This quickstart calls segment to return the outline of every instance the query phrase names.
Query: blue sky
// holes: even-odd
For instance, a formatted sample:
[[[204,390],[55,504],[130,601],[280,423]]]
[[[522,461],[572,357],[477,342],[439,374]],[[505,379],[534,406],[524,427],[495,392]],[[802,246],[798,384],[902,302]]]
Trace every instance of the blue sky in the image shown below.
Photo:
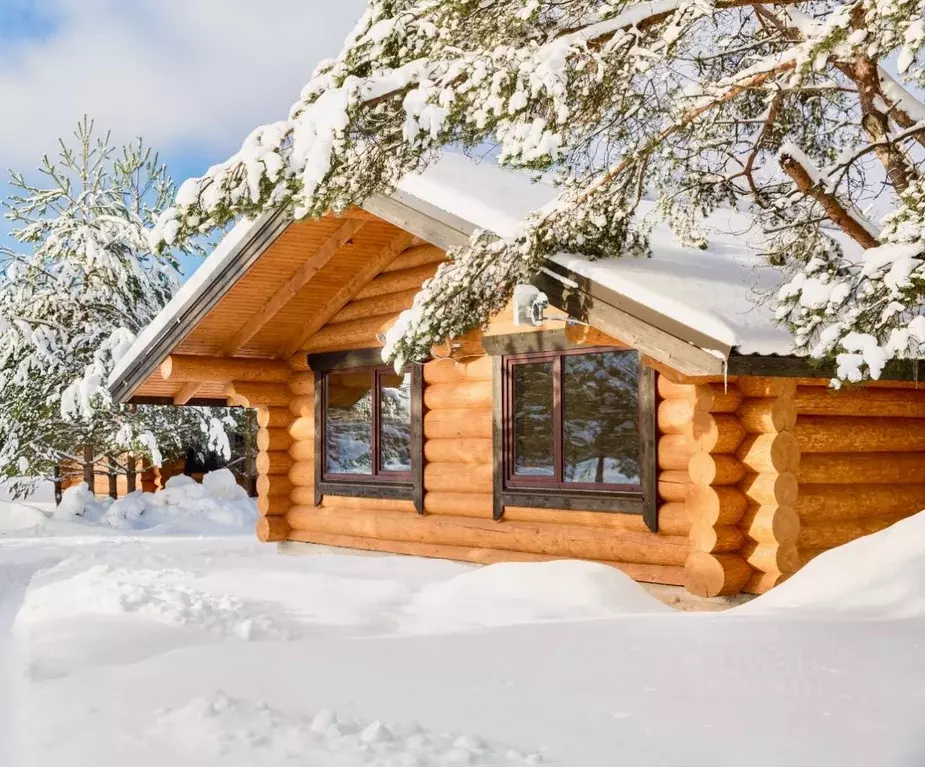
[[[0,169],[4,169],[0,194],[7,194],[6,168],[14,168],[31,176],[43,153],[55,152],[58,136],[68,136],[84,114],[96,119],[98,128],[111,130],[117,143],[141,136],[160,152],[178,183],[233,153],[254,126],[284,117],[319,60],[336,55],[343,40],[366,5],[363,0],[81,0],[0,0]],[[0,238],[8,239],[9,223],[0,219]]]

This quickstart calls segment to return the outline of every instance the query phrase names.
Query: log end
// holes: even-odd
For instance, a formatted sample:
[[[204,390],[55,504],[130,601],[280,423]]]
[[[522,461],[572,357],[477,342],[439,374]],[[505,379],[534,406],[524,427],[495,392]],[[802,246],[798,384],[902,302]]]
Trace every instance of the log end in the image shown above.
[[[685,587],[694,595],[704,597],[726,596],[739,593],[751,577],[753,572],[744,559],[734,554],[712,554],[695,550],[688,557],[685,564]]]
[[[265,543],[283,541],[288,538],[290,531],[289,524],[284,516],[263,516],[258,519],[256,527],[256,533],[258,540]]]

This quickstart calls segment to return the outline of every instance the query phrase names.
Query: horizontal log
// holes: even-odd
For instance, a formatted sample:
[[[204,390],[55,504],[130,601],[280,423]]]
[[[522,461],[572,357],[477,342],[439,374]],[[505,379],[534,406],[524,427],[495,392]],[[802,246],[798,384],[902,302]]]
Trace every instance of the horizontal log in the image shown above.
[[[313,441],[314,437],[314,418],[306,416],[295,418],[290,415],[291,420],[288,430],[290,435],[294,441]]]
[[[256,526],[256,533],[258,540],[265,543],[282,541],[287,539],[290,532],[290,528],[284,516],[262,516],[258,518]]]
[[[914,452],[925,452],[925,419],[879,418],[836,416],[800,416],[794,431],[803,453]]]
[[[315,452],[314,440],[298,440],[291,443],[288,452],[293,461],[299,463],[313,463]]]
[[[427,439],[482,438],[491,438],[493,429],[492,412],[491,408],[440,410],[427,412],[424,419],[424,434]]]
[[[748,470],[758,473],[769,473],[794,472],[798,470],[801,456],[799,444],[795,435],[790,432],[750,435],[742,443],[737,453],[737,457]]]
[[[694,445],[696,450],[709,453],[734,453],[745,436],[745,430],[741,423],[736,416],[728,414],[717,414],[698,411],[694,413],[690,423],[685,430],[685,435],[690,443]]]
[[[404,251],[385,267],[381,272],[388,273],[428,265],[437,264],[446,259],[445,251],[430,244],[425,244],[412,247]]]
[[[699,522],[708,526],[727,525],[736,524],[742,517],[748,505],[748,500],[742,492],[735,486],[720,486],[692,485],[685,502],[686,514],[692,522]]]
[[[903,483],[919,477],[925,483],[925,453],[809,453],[802,457],[797,474],[801,484],[884,484]]]
[[[297,395],[292,398],[288,404],[289,411],[294,418],[314,418],[314,397],[311,395]]]
[[[315,470],[314,461],[311,462],[294,462],[288,472],[288,478],[294,487],[314,487]]]
[[[770,505],[792,506],[796,502],[800,489],[795,475],[789,472],[778,474],[747,474],[738,485],[740,489],[750,501],[758,505]]]
[[[660,499],[664,501],[684,501],[692,485],[689,475],[686,469],[681,470],[670,470],[658,472],[658,494]]]
[[[228,397],[235,399],[237,404],[245,406],[258,408],[262,406],[272,407],[277,406],[288,406],[293,396],[285,384],[275,383],[258,383],[234,381],[226,386],[225,393]]]
[[[387,314],[374,317],[331,325],[327,325],[320,329],[303,344],[303,351],[308,353],[380,346],[377,336],[387,330],[394,323],[397,314]]]
[[[427,265],[380,274],[357,293],[354,300],[361,300],[393,293],[401,292],[412,289],[419,289],[424,281],[431,278],[436,273],[437,264]]]
[[[744,465],[733,456],[719,454],[715,455],[699,452],[691,457],[688,465],[688,469],[692,482],[702,485],[735,485],[743,479],[746,473]]]
[[[426,461],[437,463],[480,464],[491,465],[493,460],[493,443],[491,439],[481,438],[461,438],[459,439],[437,439],[427,440],[424,445],[424,454]]]
[[[742,555],[750,566],[756,571],[782,573],[794,573],[800,566],[800,560],[798,550],[795,542],[778,544],[748,541],[742,548]]]
[[[287,383],[290,390],[294,395],[314,395],[315,375],[313,372],[302,372],[300,373],[294,373]]]
[[[493,473],[492,464],[427,463],[424,470],[424,486],[426,491],[443,491],[454,492],[464,487],[474,493],[492,493]]]
[[[287,428],[290,424],[293,418],[288,407],[262,407],[257,409],[257,422],[259,428]]]
[[[776,572],[755,572],[743,588],[743,593],[759,595],[764,593],[787,580],[791,574],[787,573],[781,573]]]
[[[424,404],[430,410],[450,410],[462,408],[491,408],[493,400],[492,383],[488,381],[480,381],[476,382],[469,382],[427,385],[424,390]]]
[[[293,461],[287,452],[277,451],[271,452],[259,452],[256,461],[256,467],[259,474],[270,475],[284,475],[288,473],[293,465]]]
[[[925,418],[925,390],[858,388],[839,390],[814,386],[799,386],[794,399],[795,407],[801,415],[814,415],[907,418]]]
[[[161,376],[168,381],[209,383],[227,383],[233,381],[271,383],[285,383],[292,373],[287,363],[277,360],[222,357],[210,357],[191,355],[170,355],[160,365]]]
[[[767,506],[751,505],[746,511],[741,520],[739,526],[748,538],[759,543],[789,543],[796,544],[800,530],[800,519],[793,506]]]
[[[674,382],[663,374],[657,375],[657,390],[660,397],[664,399],[678,399],[690,401],[694,400],[694,386],[689,384],[679,384]]]
[[[286,428],[276,428],[270,429],[264,428],[260,428],[257,432],[256,444],[259,451],[288,451],[293,441]]]
[[[406,309],[410,308],[418,289],[409,290],[370,298],[364,300],[352,301],[331,318],[328,324],[333,325],[352,321],[384,316],[395,316]]]
[[[257,492],[259,497],[269,496],[276,497],[288,497],[293,487],[292,483],[285,476],[279,475],[269,475],[263,474],[257,476],[256,485]]]
[[[788,431],[794,429],[797,419],[797,409],[792,398],[783,397],[775,398],[764,398],[744,399],[737,413],[747,432],[752,433],[771,433]]]
[[[875,484],[839,485],[808,484],[800,486],[799,498],[795,504],[802,524],[814,524],[823,520],[854,519],[891,514],[909,515],[925,509],[925,484],[903,484],[891,485]]]
[[[745,397],[753,398],[784,397],[792,397],[796,392],[797,383],[795,379],[782,377],[751,377],[739,376],[736,381],[736,385]]]
[[[743,558],[735,554],[712,554],[700,551],[693,551],[685,562],[685,585],[688,591],[698,596],[711,597],[736,594],[740,591],[752,575],[753,571]]]
[[[742,400],[742,392],[734,385],[725,385],[721,383],[683,384],[674,383],[664,376],[659,375],[657,386],[660,395],[664,400],[679,399],[688,402],[693,410],[698,411],[720,413],[734,413],[738,408]]]
[[[800,529],[798,541],[799,548],[807,549],[826,549],[840,546],[861,537],[878,532],[896,523],[909,515],[901,514],[886,514],[875,516],[851,519],[820,520],[816,522],[804,524]]]
[[[259,514],[265,516],[281,516],[286,514],[293,503],[288,496],[262,496],[257,498],[257,509]]]
[[[426,513],[456,516],[465,516],[491,519],[493,515],[493,495],[489,493],[447,492],[426,492],[424,498],[424,509]]]
[[[659,403],[657,411],[657,421],[659,432],[665,434],[684,434],[692,419],[695,411],[691,402],[687,399],[665,399]]]
[[[558,560],[562,557],[499,549],[473,548],[425,543],[412,543],[306,531],[291,531],[289,540],[328,546],[384,552],[422,557],[428,557],[483,564],[491,564],[501,562],[534,562]],[[620,570],[637,581],[672,585],[683,585],[684,573],[683,567],[615,562],[600,562]]]
[[[687,469],[694,452],[693,447],[685,435],[681,434],[676,435],[668,434],[659,437],[657,448],[659,468],[663,470],[680,471]]]
[[[799,551],[801,563],[801,567],[803,567],[818,556],[828,550],[827,548],[800,548]]]
[[[534,522],[501,521],[431,515],[420,516],[396,512],[369,512],[358,510],[293,507],[286,516],[293,529],[398,541],[523,551],[560,557],[679,566],[684,562],[689,545],[686,537],[627,531],[616,534],[612,530]]]
[[[426,384],[437,384],[458,383],[472,381],[492,381],[492,357],[482,356],[467,362],[462,362],[455,359],[444,359],[432,361],[425,364],[423,368],[423,376]]]
[[[700,522],[693,525],[689,534],[692,550],[710,553],[728,553],[737,551],[743,544],[745,537],[741,530],[734,525],[718,526],[713,526]]]
[[[408,500],[354,497],[350,496],[326,495],[321,499],[320,508],[331,509],[349,509],[373,511],[390,511],[406,513],[414,513],[415,509],[413,501]]]
[[[504,511],[504,521],[535,522],[573,526],[591,527],[611,530],[617,533],[627,531],[645,533],[649,531],[641,514],[634,514],[565,510],[554,510],[535,508],[507,506]],[[662,505],[659,509],[659,534],[667,536],[688,536],[692,527],[682,504],[670,503]]]

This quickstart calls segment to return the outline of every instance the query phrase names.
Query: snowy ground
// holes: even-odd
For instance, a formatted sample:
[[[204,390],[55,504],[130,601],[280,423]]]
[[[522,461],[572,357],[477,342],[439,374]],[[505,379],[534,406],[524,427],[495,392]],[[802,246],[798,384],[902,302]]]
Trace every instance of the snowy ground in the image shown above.
[[[163,523],[150,531],[58,521],[0,534],[0,659],[0,696],[12,731],[16,752],[0,764],[52,767],[332,765],[496,765],[549,764],[589,767],[600,765],[923,765],[925,749],[925,514],[818,559],[790,583],[743,607],[723,614],[673,613],[615,570],[583,563],[516,564],[482,568],[425,559],[348,555],[317,549],[312,557],[284,557],[245,534],[205,537],[166,535]]]

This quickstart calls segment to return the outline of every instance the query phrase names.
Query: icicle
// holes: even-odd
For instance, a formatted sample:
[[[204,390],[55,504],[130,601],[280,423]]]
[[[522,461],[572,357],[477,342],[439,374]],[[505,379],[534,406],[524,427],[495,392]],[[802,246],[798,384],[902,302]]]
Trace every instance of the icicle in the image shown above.
[[[728,357],[724,356],[722,359],[723,372],[724,394],[728,394]]]

